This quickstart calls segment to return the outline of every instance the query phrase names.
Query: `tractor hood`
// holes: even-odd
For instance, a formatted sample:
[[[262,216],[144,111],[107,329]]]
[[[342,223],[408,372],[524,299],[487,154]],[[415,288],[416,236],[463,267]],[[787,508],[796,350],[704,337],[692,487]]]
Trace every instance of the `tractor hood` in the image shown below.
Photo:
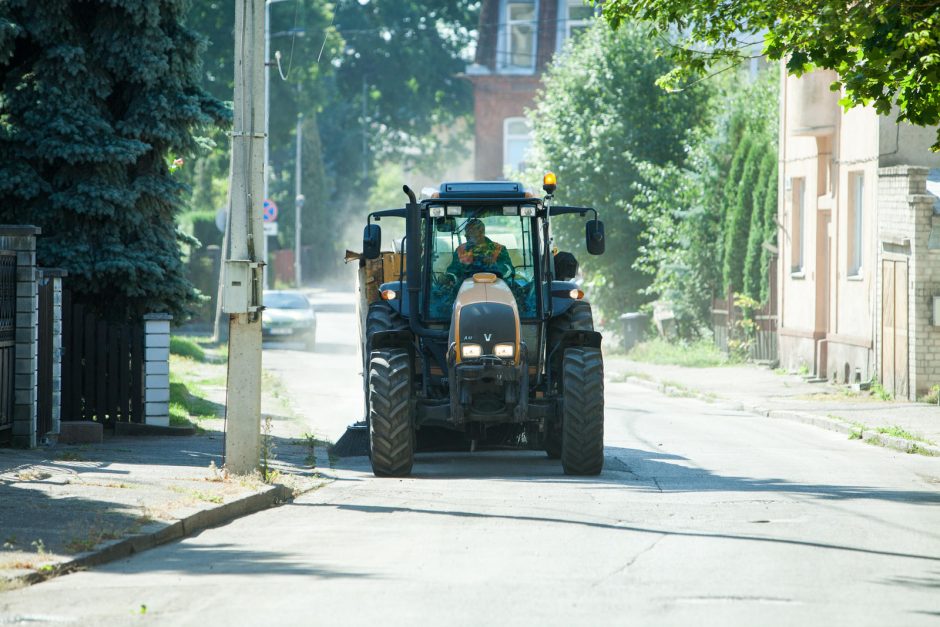
[[[481,349],[480,353],[482,357],[495,356],[497,344],[512,344],[512,363],[519,363],[519,352],[520,322],[517,305],[514,296],[505,282],[490,273],[478,273],[464,281],[455,300],[451,324],[451,344],[455,346],[457,363],[470,360],[463,357],[462,346],[472,344],[479,345]]]

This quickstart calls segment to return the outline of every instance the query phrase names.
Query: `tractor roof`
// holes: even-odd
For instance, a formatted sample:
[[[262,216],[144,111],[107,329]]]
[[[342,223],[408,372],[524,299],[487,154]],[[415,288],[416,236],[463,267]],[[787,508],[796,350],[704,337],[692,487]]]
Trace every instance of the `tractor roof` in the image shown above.
[[[532,198],[527,193],[522,183],[502,181],[479,181],[475,182],[446,182],[441,184],[438,198],[443,199],[521,199]]]

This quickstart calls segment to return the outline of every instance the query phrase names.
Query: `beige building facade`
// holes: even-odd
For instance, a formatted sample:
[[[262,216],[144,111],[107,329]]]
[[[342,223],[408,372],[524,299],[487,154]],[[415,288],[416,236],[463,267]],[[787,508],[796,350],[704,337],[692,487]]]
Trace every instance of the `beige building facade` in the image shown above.
[[[780,363],[783,367],[842,383],[866,382],[876,379],[900,397],[915,398],[940,381],[940,358],[933,360],[924,352],[935,343],[940,356],[940,326],[934,326],[933,296],[940,298],[940,230],[936,235],[939,250],[929,248],[935,213],[940,211],[933,182],[940,174],[940,155],[929,151],[936,130],[896,123],[894,116],[879,116],[870,106],[843,111],[838,102],[841,95],[828,89],[836,75],[821,70],[799,78],[786,75],[781,68],[779,245],[778,282]]]

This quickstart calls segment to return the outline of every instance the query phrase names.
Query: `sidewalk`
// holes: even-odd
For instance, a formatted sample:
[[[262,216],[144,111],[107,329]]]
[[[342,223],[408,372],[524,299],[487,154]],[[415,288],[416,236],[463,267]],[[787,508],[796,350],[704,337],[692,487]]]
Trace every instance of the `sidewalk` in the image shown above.
[[[749,365],[700,368],[652,364],[634,361],[621,356],[607,356],[605,364],[607,380],[611,382],[628,381],[656,388],[668,394],[699,397],[707,401],[728,402],[742,409],[773,418],[793,420],[844,433],[851,438],[908,452],[940,456],[940,407],[928,404],[877,400],[867,392],[856,393],[843,386],[807,382],[801,375],[780,374],[765,368]]]
[[[330,460],[325,447],[304,434],[304,426],[284,411],[272,416],[267,443],[273,458],[268,467],[276,472],[267,484],[260,476],[230,476],[221,471],[224,442],[221,419],[199,422],[205,432],[192,436],[109,436],[99,445],[60,445],[34,450],[0,449],[0,591],[74,570],[117,559],[278,504],[326,483]]]

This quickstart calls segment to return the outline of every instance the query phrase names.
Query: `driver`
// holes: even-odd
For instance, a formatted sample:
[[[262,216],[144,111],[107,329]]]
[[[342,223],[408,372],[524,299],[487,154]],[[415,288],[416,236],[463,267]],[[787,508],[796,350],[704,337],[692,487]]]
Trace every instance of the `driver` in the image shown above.
[[[487,271],[497,272],[505,277],[512,274],[514,270],[508,251],[504,246],[491,240],[485,236],[485,225],[479,218],[473,218],[468,221],[465,228],[466,242],[458,247],[454,253],[453,260],[447,271],[455,276],[462,282],[465,277],[472,272]]]

